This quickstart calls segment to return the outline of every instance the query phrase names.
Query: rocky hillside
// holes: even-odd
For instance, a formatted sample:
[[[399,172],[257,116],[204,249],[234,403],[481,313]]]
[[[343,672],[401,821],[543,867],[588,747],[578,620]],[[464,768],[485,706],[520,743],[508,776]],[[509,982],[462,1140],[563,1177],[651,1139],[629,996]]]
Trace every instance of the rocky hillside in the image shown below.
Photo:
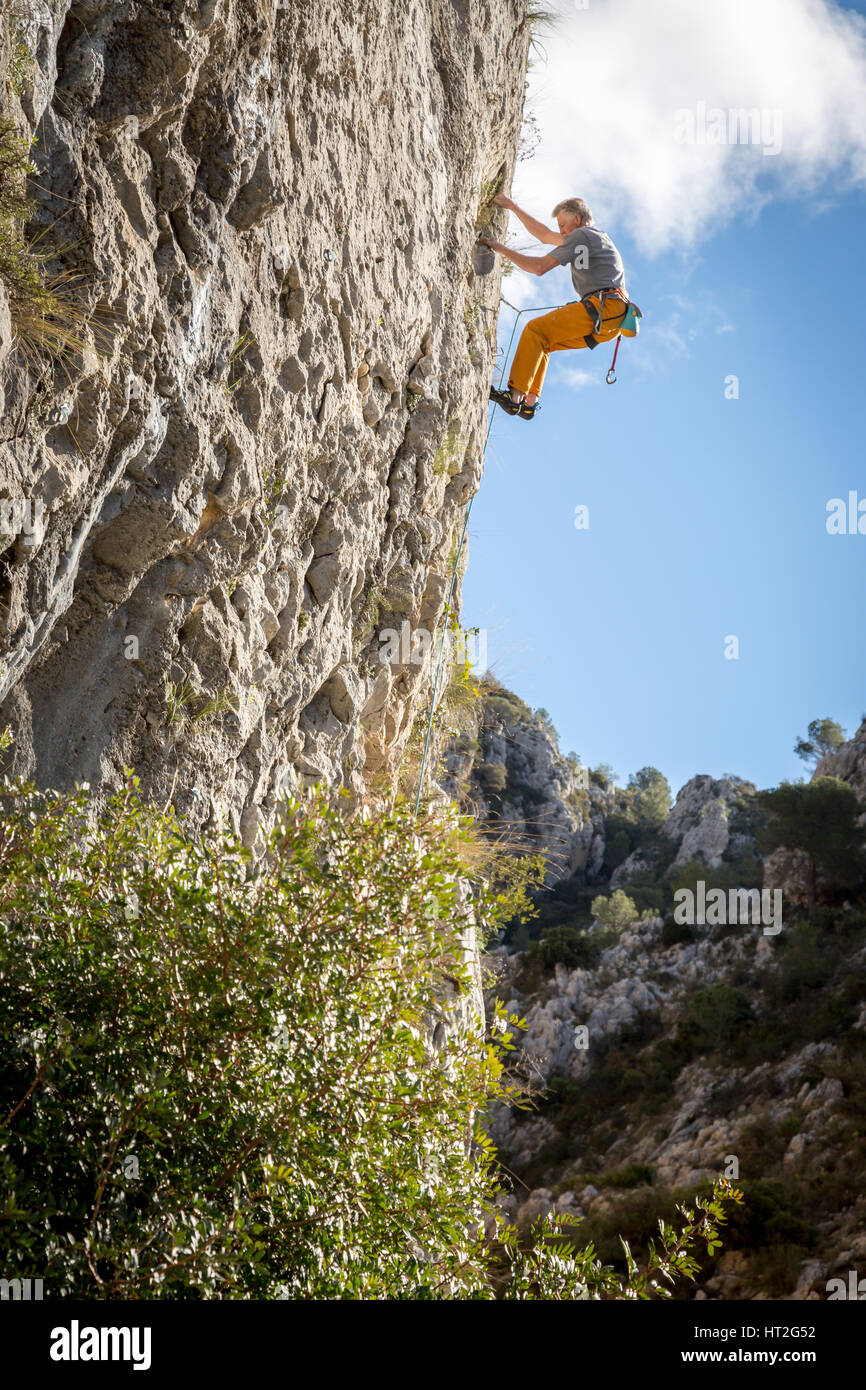
[[[520,844],[541,844],[550,831],[534,825],[527,806],[544,806],[543,826],[563,826],[553,846],[580,845],[590,853],[559,857],[555,883],[541,896],[539,920],[514,932],[488,956],[489,990],[527,1025],[513,1031],[529,1107],[521,1112],[498,1109],[489,1125],[514,1184],[505,1204],[523,1230],[550,1209],[584,1218],[578,1238],[595,1241],[607,1260],[620,1258],[619,1231],[640,1248],[676,1205],[721,1171],[736,1178],[747,1196],[718,1259],[704,1263],[697,1298],[826,1297],[826,1280],[866,1260],[861,1187],[866,1074],[863,1064],[866,972],[866,895],[853,893],[806,920],[791,881],[780,878],[786,905],[780,930],[769,923],[681,924],[672,913],[674,891],[698,881],[727,890],[763,885],[758,841],[762,819],[754,787],[738,779],[697,776],[684,786],[660,825],[640,825],[635,790],[613,788],[603,770],[588,774],[584,815],[572,808],[574,763],[562,758],[544,720],[503,689],[488,687],[476,734],[461,752],[463,794],[499,832],[512,815]],[[815,776],[838,776],[856,790],[866,814],[866,721],[852,740],[817,765]],[[592,920],[591,904],[619,888],[630,896],[639,919],[618,930]]]
[[[6,769],[61,788],[82,779],[107,789],[132,765],[149,794],[173,803],[193,829],[223,810],[249,843],[285,789],[316,778],[347,785],[356,797],[390,781],[430,685],[427,666],[403,659],[382,664],[380,632],[403,622],[432,631],[441,617],[465,506],[480,482],[482,425],[495,341],[499,273],[480,281],[472,273],[472,247],[500,178],[510,179],[521,114],[529,34],[524,0],[295,3],[291,0],[37,1],[7,8],[1,60],[6,117],[22,140],[34,136],[28,235],[45,255],[56,307],[47,330],[0,286],[0,381],[3,395],[0,500],[6,499],[0,584],[0,719],[15,735]]]

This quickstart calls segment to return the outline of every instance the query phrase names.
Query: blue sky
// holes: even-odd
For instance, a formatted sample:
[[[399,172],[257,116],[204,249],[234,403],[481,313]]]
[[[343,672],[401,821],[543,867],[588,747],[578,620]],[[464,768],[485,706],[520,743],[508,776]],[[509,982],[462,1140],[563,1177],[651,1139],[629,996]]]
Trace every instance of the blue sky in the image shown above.
[[[811,718],[832,715],[852,734],[866,708],[863,602],[866,535],[828,535],[826,503],[855,489],[866,500],[864,449],[864,190],[856,148],[833,148],[833,114],[820,105],[839,98],[829,59],[825,93],[812,93],[812,121],[801,121],[776,161],[745,145],[725,150],[717,173],[683,182],[677,162],[683,151],[652,142],[652,237],[642,219],[627,167],[598,179],[600,199],[578,165],[564,174],[545,157],[545,128],[559,131],[569,91],[543,70],[539,154],[518,170],[513,196],[544,219],[558,197],[579,192],[621,247],[632,296],[645,311],[640,338],[621,345],[617,385],[604,385],[611,348],[553,356],[540,415],[530,424],[497,414],[483,481],[472,512],[462,621],[486,629],[489,663],[497,676],[531,705],[551,712],[563,751],[575,750],[587,765],[609,762],[622,780],[646,763],[660,767],[676,790],[694,774],[734,772],[766,787],[805,771],[792,746]],[[557,270],[534,282],[515,275],[503,280],[503,294],[517,303],[560,303],[573,297],[568,272]],[[717,60],[718,34],[705,36],[709,104],[738,106],[754,99]],[[806,24],[788,56],[792,66],[813,59],[819,41]],[[664,108],[665,54],[645,53],[659,87],[639,97]],[[581,33],[581,53],[592,66],[594,42],[608,44],[599,4],[597,34]],[[693,28],[689,75],[700,65],[703,34]],[[578,504],[589,506],[589,530],[573,526]],[[507,342],[514,315],[503,308],[499,335]],[[739,638],[739,659],[725,659],[725,640]],[[738,377],[739,399],[725,398],[726,377]],[[656,10],[677,9],[681,0],[652,0]],[[532,240],[517,227],[513,243],[528,248]],[[617,21],[617,5],[610,0],[608,26]],[[841,12],[827,6],[830,31]],[[789,22],[801,0],[787,0]]]

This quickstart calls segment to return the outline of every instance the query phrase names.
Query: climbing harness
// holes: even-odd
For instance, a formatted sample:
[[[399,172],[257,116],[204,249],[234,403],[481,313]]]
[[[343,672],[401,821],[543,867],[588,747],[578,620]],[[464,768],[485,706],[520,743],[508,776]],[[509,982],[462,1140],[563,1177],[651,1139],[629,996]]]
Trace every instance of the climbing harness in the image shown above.
[[[622,311],[624,319],[628,309],[628,302],[623,291],[616,287],[596,290],[585,296],[580,301],[585,307],[593,322],[593,332],[584,336],[584,342],[588,348],[593,349],[598,345],[604,326],[604,319],[603,312],[605,300],[611,296],[626,300],[626,308]],[[594,302],[597,297],[598,305]]]

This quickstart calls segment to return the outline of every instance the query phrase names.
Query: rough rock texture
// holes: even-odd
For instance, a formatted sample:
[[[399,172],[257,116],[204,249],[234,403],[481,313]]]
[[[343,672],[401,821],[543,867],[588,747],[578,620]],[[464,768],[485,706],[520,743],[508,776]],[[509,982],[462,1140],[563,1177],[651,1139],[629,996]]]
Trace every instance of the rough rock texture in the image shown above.
[[[674,869],[691,861],[703,862],[708,868],[717,868],[722,862],[722,855],[735,856],[755,848],[753,835],[735,829],[732,825],[732,813],[748,804],[756,789],[752,784],[737,778],[714,779],[707,775],[698,775],[687,782],[678,792],[674,805],[661,828],[663,835],[670,841],[675,852],[669,868]],[[648,864],[638,849],[613,871],[610,887],[617,889],[633,878],[645,872]]]
[[[509,1171],[519,1179],[510,1216],[523,1231],[547,1208],[591,1219],[583,1238],[595,1238],[606,1220],[629,1236],[629,1169],[652,1174],[641,1201],[662,1201],[665,1193],[683,1193],[725,1171],[730,1155],[737,1159],[749,1207],[759,1213],[767,1191],[781,1206],[799,1204],[790,1229],[775,1236],[791,1266],[780,1273],[776,1296],[803,1298],[826,1297],[826,1279],[866,1258],[858,1158],[846,1151],[859,1140],[863,1093],[855,1057],[861,1050],[866,1011],[859,1006],[866,973],[866,941],[861,930],[827,987],[829,1001],[803,1016],[830,1035],[805,1041],[795,1027],[787,1044],[749,1041],[766,1018],[780,1018],[779,1000],[765,994],[779,974],[774,945],[753,926],[725,934],[709,928],[692,940],[665,948],[658,918],[629,927],[591,970],[556,967],[543,985],[522,983],[523,956],[497,948],[486,962],[498,979],[495,992],[527,1027],[513,1030],[522,1074],[539,1099],[551,1082],[566,1105],[548,1104],[525,1115],[496,1106],[487,1126]],[[672,1038],[692,996],[708,987],[744,987],[753,1003],[753,1019],[742,1024],[745,1050],[736,1060],[698,1057],[674,1069],[666,1084],[654,1081],[652,1047]],[[727,1250],[702,1286],[706,1296],[721,1298],[765,1297],[766,1277],[743,1250]],[[611,1067],[611,1056],[618,1058],[601,1092],[593,1092],[598,1107],[576,1125],[567,1104],[601,1063]],[[603,1175],[603,1190],[585,1180],[589,1171]],[[747,1060],[750,1044],[758,1057],[765,1050],[766,1060]],[[620,1078],[632,1078],[623,1092],[618,1092]]]
[[[862,1188],[863,1034],[866,1027],[866,912],[852,903],[814,930],[786,914],[780,934],[765,935],[761,924],[683,927],[647,912],[613,940],[590,920],[593,897],[623,884],[631,895],[654,890],[670,910],[672,882],[687,864],[694,875],[730,885],[762,882],[756,834],[761,819],[753,785],[734,776],[690,778],[658,831],[634,825],[632,796],[563,759],[544,719],[495,683],[485,691],[477,722],[448,752],[451,786],[483,821],[551,854],[553,885],[541,897],[532,936],[551,927],[552,960],[578,948],[587,964],[543,963],[548,958],[531,945],[524,927],[487,955],[489,992],[526,1026],[512,1026],[517,1072],[533,1097],[528,1113],[495,1107],[487,1125],[515,1185],[500,1203],[522,1233],[550,1211],[586,1219],[577,1239],[606,1242],[606,1259],[618,1257],[612,1230],[639,1241],[658,1213],[672,1218],[675,1197],[681,1200],[736,1160],[750,1215],[750,1228],[708,1269],[695,1295],[702,1298],[826,1298],[826,1281],[866,1260]],[[866,813],[866,724],[853,739],[815,770],[850,781]],[[723,1044],[694,1043],[695,1018],[723,1019],[727,1008],[739,1010]],[[626,823],[631,851],[620,863],[621,846]],[[771,886],[774,855],[766,864],[765,886]]]
[[[851,785],[864,809],[863,819],[866,824],[866,718],[865,718],[852,738],[843,744],[837,752],[823,757],[816,766],[814,776],[830,776],[839,777]]]
[[[477,217],[499,175],[509,180],[520,119],[528,39],[524,0],[324,0],[185,0],[117,5],[109,0],[32,0],[22,29],[37,63],[21,96],[20,123],[37,134],[34,232],[45,231],[44,245],[68,248],[57,264],[77,273],[89,348],[42,375],[9,350],[8,322],[0,300],[4,407],[0,495],[43,505],[41,536],[5,535],[0,590],[3,646],[0,724],[11,723],[16,741],[6,768],[59,787],[82,779],[107,789],[132,765],[150,794],[173,801],[191,828],[205,824],[222,808],[250,842],[282,791],[308,779],[344,780],[357,796],[391,774],[429,684],[427,668],[402,658],[382,665],[380,633],[403,622],[433,630],[442,613],[456,534],[481,471],[481,430],[492,361],[499,276],[476,279],[471,268]]]
[[[603,849],[589,815],[588,770],[572,763],[560,753],[554,736],[546,724],[507,692],[498,695],[485,691],[470,726],[459,741],[446,749],[444,786],[479,820],[493,827],[516,847],[546,854],[548,885],[584,871]]]

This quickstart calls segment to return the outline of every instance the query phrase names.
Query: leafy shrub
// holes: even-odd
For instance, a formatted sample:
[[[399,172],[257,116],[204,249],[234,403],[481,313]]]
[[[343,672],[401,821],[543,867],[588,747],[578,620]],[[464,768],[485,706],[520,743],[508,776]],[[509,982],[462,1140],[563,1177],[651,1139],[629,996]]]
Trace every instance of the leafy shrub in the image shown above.
[[[593,901],[591,910],[594,919],[603,925],[619,931],[637,920],[639,914],[634,901],[621,889],[617,889],[608,899],[601,894]]]
[[[802,994],[805,989],[815,989],[825,983],[832,971],[832,965],[819,945],[817,928],[808,922],[801,921],[793,924],[784,943],[781,966],[781,995],[784,1000],[790,1000]]]
[[[507,772],[505,764],[498,762],[484,762],[478,766],[478,776],[484,791],[494,794],[501,793],[507,785]]]
[[[595,1178],[587,1178],[601,1188],[634,1188],[644,1186],[651,1186],[655,1180],[655,1169],[650,1165],[631,1162],[622,1169],[608,1171]]]
[[[458,821],[452,816],[417,822],[404,808],[350,822],[316,796],[290,803],[258,860],[231,834],[190,842],[172,818],[143,804],[132,776],[99,814],[84,787],[63,795],[7,782],[0,789],[0,1029],[9,1041],[0,1069],[0,1266],[8,1278],[39,1274],[54,1297],[96,1298],[491,1298],[533,1299],[622,1294],[622,1282],[588,1251],[574,1252],[547,1222],[529,1252],[500,1221],[496,1246],[485,1244],[481,1223],[497,1192],[492,1147],[475,1120],[494,1101],[511,1099],[502,1064],[510,1045],[499,1009],[490,1041],[473,1015],[460,1027],[444,1001],[468,990]],[[698,1237],[711,1241],[733,1191],[720,1180],[712,1202],[684,1232],[663,1235],[655,1267],[666,1280],[690,1274],[689,1251]],[[656,1297],[644,1274],[629,1270],[630,1297]],[[474,912],[489,924],[497,910],[480,889]]]
[[[549,970],[560,964],[570,968],[592,968],[603,951],[616,941],[616,932],[595,933],[591,935],[584,930],[571,926],[554,926],[543,930],[540,939],[531,945],[529,953],[532,961],[538,962],[543,968]]]
[[[677,1041],[694,1054],[713,1050],[732,1043],[753,1016],[752,1006],[748,997],[743,991],[724,983],[718,983],[696,991],[688,1000],[677,1028]]]
[[[590,769],[589,775],[591,783],[603,790],[608,786],[614,783],[617,775],[610,764],[604,763],[599,763],[596,768]]]
[[[729,1237],[730,1248],[757,1247],[771,1247],[784,1243],[797,1244],[807,1250],[815,1247],[818,1233],[813,1223],[802,1215],[801,1197],[782,1180],[760,1178],[743,1184],[748,1197],[747,1204],[732,1215]]]
[[[605,840],[604,866],[606,871],[611,873],[628,858],[632,851],[633,837],[625,827],[619,827],[608,831]]]
[[[629,778],[628,787],[636,792],[635,801],[635,810],[639,824],[651,827],[658,827],[663,824],[670,810],[672,800],[670,786],[666,779],[658,769],[649,766],[641,769]]]
[[[480,688],[483,700],[483,713],[486,722],[491,722],[485,717],[491,713],[511,723],[530,723],[533,719],[533,713],[529,706],[515,694],[501,685],[491,673],[487,672],[480,680]]]

